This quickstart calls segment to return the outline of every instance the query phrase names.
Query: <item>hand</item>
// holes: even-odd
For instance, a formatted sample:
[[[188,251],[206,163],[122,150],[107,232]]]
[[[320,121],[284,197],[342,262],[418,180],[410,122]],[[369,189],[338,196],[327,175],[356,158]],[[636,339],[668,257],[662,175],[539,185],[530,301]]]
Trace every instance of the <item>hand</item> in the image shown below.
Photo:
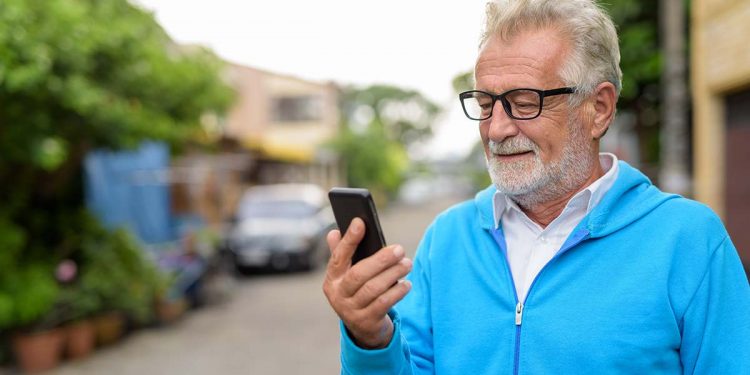
[[[404,256],[404,249],[399,245],[386,246],[371,256],[360,261],[352,267],[351,260],[357,246],[364,236],[365,229],[364,222],[358,218],[354,218],[343,238],[338,230],[333,230],[328,234],[327,239],[332,255],[329,261],[323,286],[323,290],[331,306],[341,319],[356,343],[362,347],[372,349],[386,347],[392,338],[394,329],[392,321],[387,315],[388,310],[404,297],[411,288],[410,281],[399,280],[408,274],[412,267],[412,261]]]

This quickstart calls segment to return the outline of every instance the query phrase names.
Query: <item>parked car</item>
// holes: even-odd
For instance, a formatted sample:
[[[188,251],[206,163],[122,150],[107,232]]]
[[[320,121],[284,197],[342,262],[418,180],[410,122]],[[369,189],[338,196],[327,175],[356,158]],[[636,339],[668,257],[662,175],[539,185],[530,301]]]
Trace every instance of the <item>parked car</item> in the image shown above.
[[[316,185],[308,184],[277,184],[256,186],[247,190],[241,198],[231,227],[227,236],[226,247],[231,254],[236,266],[240,269],[255,268],[269,268],[275,270],[313,269],[324,264],[328,260],[329,252],[325,239],[329,230],[335,228],[335,221],[325,191]]]

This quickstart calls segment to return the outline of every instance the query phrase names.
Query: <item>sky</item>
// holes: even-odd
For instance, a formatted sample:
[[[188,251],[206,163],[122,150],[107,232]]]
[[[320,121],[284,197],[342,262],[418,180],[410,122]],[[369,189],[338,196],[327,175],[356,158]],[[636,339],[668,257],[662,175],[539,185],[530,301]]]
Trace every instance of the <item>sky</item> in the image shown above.
[[[477,124],[465,118],[451,86],[452,77],[472,69],[477,53],[485,0],[454,1],[400,0],[359,1],[351,0],[306,0],[268,1],[246,0],[134,0],[143,8],[153,12],[157,20],[175,41],[186,44],[197,44],[209,47],[219,56],[228,61],[320,82],[331,81],[344,85],[389,84],[416,90],[445,108],[446,112],[435,125],[436,136],[427,152],[434,157],[457,156],[465,153],[479,138]]]

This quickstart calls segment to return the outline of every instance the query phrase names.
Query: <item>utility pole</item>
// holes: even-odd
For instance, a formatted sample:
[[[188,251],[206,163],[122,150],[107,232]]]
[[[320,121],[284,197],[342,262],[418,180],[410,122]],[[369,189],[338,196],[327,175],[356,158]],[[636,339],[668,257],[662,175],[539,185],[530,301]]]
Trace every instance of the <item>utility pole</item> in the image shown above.
[[[688,164],[689,130],[688,115],[688,94],[686,82],[686,55],[685,51],[686,29],[685,24],[686,17],[685,8],[683,0],[660,0],[660,19],[662,34],[662,49],[665,57],[662,78],[663,97],[662,120],[659,182],[663,190],[688,196],[691,192],[691,186]]]

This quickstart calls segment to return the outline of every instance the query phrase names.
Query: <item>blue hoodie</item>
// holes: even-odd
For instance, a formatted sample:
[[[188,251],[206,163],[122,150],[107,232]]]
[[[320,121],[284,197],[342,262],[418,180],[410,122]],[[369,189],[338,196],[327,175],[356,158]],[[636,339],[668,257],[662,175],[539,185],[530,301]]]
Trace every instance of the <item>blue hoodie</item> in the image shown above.
[[[706,206],[679,196],[661,193],[645,176],[622,161],[618,177],[601,202],[578,225],[554,258],[544,267],[533,282],[525,301],[518,302],[508,264],[502,227],[494,229],[492,206],[493,186],[477,194],[473,201],[464,202],[439,215],[427,230],[417,252],[409,278],[414,285],[408,295],[389,313],[395,324],[394,338],[384,350],[364,350],[355,345],[342,327],[342,374],[679,374],[750,374],[750,287],[736,250],[719,218]]]

